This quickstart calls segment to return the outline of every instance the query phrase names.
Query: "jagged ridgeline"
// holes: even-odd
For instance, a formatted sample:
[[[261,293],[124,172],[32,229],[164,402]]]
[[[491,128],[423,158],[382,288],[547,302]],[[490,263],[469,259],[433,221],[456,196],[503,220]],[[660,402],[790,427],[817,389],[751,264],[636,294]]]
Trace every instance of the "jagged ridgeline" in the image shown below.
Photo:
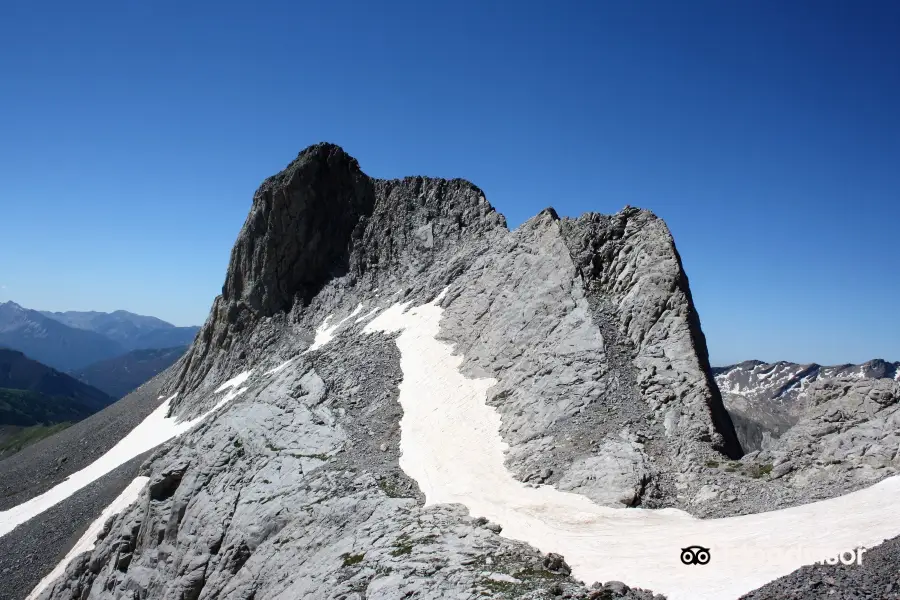
[[[368,177],[353,158],[333,144],[319,144],[305,149],[285,170],[262,183],[232,251],[223,289],[191,348],[165,375],[160,396],[178,393],[171,410],[180,418],[197,417],[221,401],[220,384],[245,371],[238,395],[192,431],[157,450],[142,468],[151,481],[142,498],[111,521],[89,559],[74,562],[45,597],[119,598],[123,589],[137,598],[351,598],[538,597],[556,592],[589,597],[561,557],[499,534],[500,526],[438,494],[442,472],[416,478],[425,461],[416,449],[409,400],[400,400],[416,360],[446,368],[446,404],[471,400],[466,385],[482,390],[481,400],[435,425],[430,452],[449,447],[440,431],[462,431],[510,476],[502,485],[556,490],[606,508],[679,506],[700,487],[695,474],[704,462],[743,455],[709,368],[706,345],[681,261],[665,223],[648,211],[628,207],[615,214],[561,218],[549,208],[511,231],[480,189],[466,181],[415,177],[385,181]],[[422,327],[403,330],[399,304],[416,311]],[[409,352],[418,337],[433,330],[432,354]],[[614,586],[606,597],[650,598],[653,594]],[[468,464],[462,453],[446,464]]]
[[[456,281],[466,285],[470,269],[491,266],[490,256],[528,254],[528,260],[505,259],[516,278],[506,283],[506,292],[522,292],[517,286],[534,279],[533,260],[562,269],[585,294],[592,324],[610,336],[620,378],[633,389],[622,391],[645,397],[647,405],[665,417],[669,431],[685,428],[733,458],[742,453],[711,376],[706,345],[681,261],[667,226],[651,212],[630,207],[612,216],[587,213],[578,219],[561,219],[549,208],[513,233],[479,188],[466,180],[408,177],[401,180],[374,180],[362,172],[357,161],[333,144],[318,144],[303,150],[285,170],[265,181],[255,193],[251,210],[234,246],[222,292],[180,370],[181,390],[189,390],[218,365],[230,373],[264,357],[267,347],[248,336],[273,317],[295,323],[318,318],[317,311],[395,287],[428,295]],[[483,296],[503,296],[490,289],[481,291]],[[672,358],[654,356],[666,349]]]

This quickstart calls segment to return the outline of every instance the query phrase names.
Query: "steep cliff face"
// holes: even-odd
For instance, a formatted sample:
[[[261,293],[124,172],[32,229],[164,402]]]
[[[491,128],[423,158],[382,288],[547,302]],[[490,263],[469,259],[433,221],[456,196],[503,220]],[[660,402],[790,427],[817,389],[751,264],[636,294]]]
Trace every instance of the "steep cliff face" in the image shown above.
[[[374,186],[359,168],[357,161],[335,146],[321,144],[306,149],[282,172],[266,180],[256,192],[250,212],[232,251],[222,295],[225,303],[245,306],[257,316],[265,317],[290,310],[296,300],[306,304],[329,279],[347,273],[353,246],[353,234],[362,219],[371,214],[375,204]]]
[[[173,413],[191,418],[236,395],[198,428],[156,451],[143,468],[151,483],[138,501],[109,522],[94,550],[80,558],[43,595],[47,598],[335,598],[532,597],[568,593],[571,597],[651,597],[618,585],[597,596],[573,579],[563,559],[498,534],[501,528],[458,504],[425,504],[429,484],[409,476],[402,423],[407,415],[398,400],[405,386],[414,385],[396,328],[365,329],[382,315],[400,314],[396,304],[441,312],[436,339],[452,348],[442,361],[487,390],[482,402],[492,409],[486,435],[496,436],[502,464],[519,484],[544,484],[602,506],[687,506],[700,484],[695,474],[703,461],[742,454],[734,430],[711,379],[704,340],[681,263],[665,224],[647,211],[628,208],[615,215],[561,219],[549,208],[512,232],[477,187],[465,181],[418,178],[389,181],[370,179],[339,147],[323,143],[304,150],[286,170],[262,183],[235,245],[223,289],[190,351],[171,369],[163,394],[177,393]]]
[[[654,412],[663,417],[667,429],[695,427],[694,438],[709,442],[732,458],[740,458],[742,451],[717,386],[712,378],[705,339],[683,267],[672,237],[663,221],[648,212],[628,207],[616,215],[606,216],[594,213],[563,221],[564,235],[580,274],[584,277],[598,310],[610,317],[629,349],[643,397]]]

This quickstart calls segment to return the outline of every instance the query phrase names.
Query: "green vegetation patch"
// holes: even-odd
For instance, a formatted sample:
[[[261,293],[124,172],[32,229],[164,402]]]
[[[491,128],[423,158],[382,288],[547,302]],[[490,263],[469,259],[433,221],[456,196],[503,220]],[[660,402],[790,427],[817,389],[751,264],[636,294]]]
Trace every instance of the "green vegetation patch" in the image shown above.
[[[560,573],[556,573],[540,568],[526,567],[514,574],[517,579],[540,579],[553,581],[566,579],[568,577]]]
[[[64,422],[47,426],[43,425],[38,425],[24,428],[14,433],[8,438],[0,440],[0,458],[3,458],[19,451],[26,447],[69,427],[72,423],[68,422]]]
[[[340,555],[343,560],[343,566],[346,567],[352,566],[358,564],[364,560],[364,554],[352,554],[347,553]]]
[[[394,549],[390,553],[393,557],[410,554],[413,548],[413,542],[404,534],[396,539],[393,545]]]
[[[70,422],[76,422],[90,415],[94,412],[83,406],[75,399],[59,396],[51,396],[26,390],[0,388],[0,426],[7,425],[22,427],[29,427],[39,425],[49,426],[57,423]]]
[[[302,454],[296,453],[291,455],[296,458],[310,458],[319,460],[326,461],[330,458],[328,454],[323,453],[313,454]]]
[[[763,464],[752,464],[747,468],[746,473],[749,477],[756,478],[760,478],[771,473],[773,465],[769,463]]]
[[[497,593],[510,593],[519,591],[520,585],[515,583],[487,578],[480,580],[480,584],[491,591]]]
[[[385,477],[378,481],[378,485],[387,496],[393,498],[405,497],[404,493],[393,479]]]

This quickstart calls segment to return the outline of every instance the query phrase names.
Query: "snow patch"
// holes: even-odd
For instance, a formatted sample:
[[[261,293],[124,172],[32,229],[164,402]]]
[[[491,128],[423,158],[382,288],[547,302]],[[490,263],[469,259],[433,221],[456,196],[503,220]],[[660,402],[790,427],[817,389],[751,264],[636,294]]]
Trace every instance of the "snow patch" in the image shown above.
[[[382,309],[377,307],[365,315],[356,319],[354,323],[358,324],[366,321],[376,314]]]
[[[218,387],[213,393],[219,393],[227,389],[237,387],[243,384],[251,375],[252,371],[245,371],[234,377],[228,380]]]
[[[120,513],[139,498],[140,493],[148,483],[149,477],[139,476],[133,480],[111,504],[107,506],[96,520],[89,526],[87,530],[66,555],[33,589],[25,600],[36,600],[45,589],[58,578],[63,575],[70,562],[78,555],[93,550],[97,539],[101,533],[106,522],[109,518]]]
[[[443,310],[438,304],[444,294],[430,303],[411,308],[409,302],[391,306],[363,328],[363,333],[395,333],[403,376],[398,400],[402,406],[400,467],[417,482],[429,505],[461,502],[473,516],[483,516],[502,525],[504,537],[528,542],[543,551],[561,553],[573,569],[573,576],[585,582],[617,580],[665,594],[672,600],[733,599],[791,572],[808,562],[860,546],[873,546],[900,533],[894,507],[900,502],[900,477],[891,477],[869,488],[833,499],[771,512],[722,519],[700,520],[680,510],[616,509],[596,505],[586,497],[544,485],[531,489],[515,479],[503,464],[506,445],[499,436],[500,414],[486,403],[486,391],[497,382],[491,378],[469,379],[458,371],[464,357],[454,353],[454,345],[437,339]],[[715,569],[683,565],[680,559],[680,549],[696,545],[709,546]]]
[[[362,310],[363,305],[361,302],[351,314],[346,317],[333,326],[329,324],[334,315],[328,315],[320,326],[316,329],[313,344],[303,353],[308,353],[316,350],[333,340],[337,331],[346,321],[355,316]]]
[[[176,418],[168,416],[172,400],[178,395],[174,393],[107,452],[85,468],[72,474],[66,479],[46,492],[5,511],[0,511],[0,538],[21,524],[51,508],[106,474],[137,456],[173,438],[178,437],[191,429],[247,389],[242,387],[235,389],[241,383],[245,382],[252,371],[247,371],[231,379],[218,388],[217,392],[232,387],[210,410],[191,420],[180,422]]]
[[[295,358],[292,358],[279,365],[270,370],[265,372],[265,375],[270,375],[275,374],[279,372],[288,366]]]

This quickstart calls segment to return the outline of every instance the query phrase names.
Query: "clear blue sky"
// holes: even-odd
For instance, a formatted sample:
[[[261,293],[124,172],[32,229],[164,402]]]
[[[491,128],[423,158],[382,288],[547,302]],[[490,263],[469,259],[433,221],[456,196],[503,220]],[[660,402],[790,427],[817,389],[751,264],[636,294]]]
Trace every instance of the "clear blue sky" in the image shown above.
[[[468,178],[479,186],[514,226],[551,204],[563,215],[615,211],[627,204],[649,208],[668,221],[683,256],[715,364],[749,359],[839,362],[900,357],[900,2],[885,1],[531,2],[383,2],[188,2],[132,0],[78,2],[11,0],[0,3],[0,297],[37,309],[130,310],[184,325],[202,322],[223,281],[229,252],[258,184],[313,142],[340,143],[374,177],[425,175]]]

